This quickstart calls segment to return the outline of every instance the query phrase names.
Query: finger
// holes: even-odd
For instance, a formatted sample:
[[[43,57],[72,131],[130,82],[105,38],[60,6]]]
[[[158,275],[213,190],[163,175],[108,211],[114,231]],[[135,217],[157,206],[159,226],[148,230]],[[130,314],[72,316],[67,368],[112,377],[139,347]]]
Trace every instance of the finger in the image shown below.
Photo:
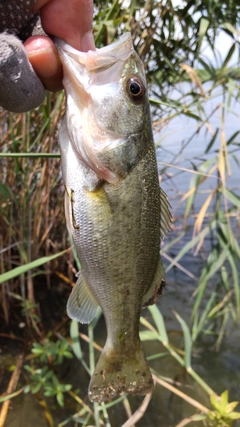
[[[24,46],[28,56],[28,58],[32,65],[34,70],[41,80],[43,84],[46,89],[54,92],[62,89],[62,68],[56,48],[52,40],[47,37],[41,36],[32,36],[24,42]]]
[[[35,8],[41,7],[40,13],[41,15],[42,26],[46,33],[60,38],[75,48],[82,51],[95,50],[95,46],[92,31],[93,4],[93,0],[67,0],[52,0],[45,3],[45,0],[37,0]]]

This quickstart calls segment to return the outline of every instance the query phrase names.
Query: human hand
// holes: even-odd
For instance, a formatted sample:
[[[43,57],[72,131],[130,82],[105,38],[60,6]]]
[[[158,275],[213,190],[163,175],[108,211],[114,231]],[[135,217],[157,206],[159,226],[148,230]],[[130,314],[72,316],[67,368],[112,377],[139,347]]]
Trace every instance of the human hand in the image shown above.
[[[0,16],[4,16],[0,24],[0,49],[0,105],[9,110],[19,112],[27,111],[37,106],[43,101],[45,94],[44,88],[54,91],[61,89],[62,69],[56,48],[49,37],[41,36],[42,27],[46,33],[60,38],[79,50],[86,51],[95,49],[94,42],[91,30],[93,5],[92,0],[35,0],[19,0],[8,0],[7,7],[4,1],[0,0]],[[14,36],[18,35],[24,42],[25,50],[19,40]],[[41,23],[38,19],[37,12],[40,12]],[[29,36],[36,33],[41,35]],[[9,35],[5,32],[13,34]]]

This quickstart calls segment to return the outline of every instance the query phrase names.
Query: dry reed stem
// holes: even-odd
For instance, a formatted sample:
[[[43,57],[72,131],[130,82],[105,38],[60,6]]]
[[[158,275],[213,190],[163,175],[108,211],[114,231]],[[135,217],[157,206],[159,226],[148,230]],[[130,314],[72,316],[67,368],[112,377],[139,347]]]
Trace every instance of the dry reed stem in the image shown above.
[[[90,343],[90,340],[88,336],[82,333],[79,333],[79,336],[88,343]],[[102,351],[102,347],[100,346],[94,341],[93,343],[93,347],[101,352]]]
[[[183,427],[192,422],[195,421],[195,418],[197,414],[194,415],[190,417],[186,418],[180,422],[180,423],[175,426],[176,427]]]
[[[43,409],[45,417],[48,423],[49,427],[55,427],[54,421],[52,416],[48,408],[46,401],[42,399],[38,399],[40,405]]]
[[[186,64],[182,64],[181,67],[189,76],[192,82],[198,87],[199,87],[200,92],[203,97],[207,96],[206,95],[203,88],[202,83],[196,72],[193,68]]]
[[[131,418],[133,414],[132,413],[131,407],[128,399],[126,398],[124,398],[123,402],[122,402],[127,415],[129,419]],[[135,425],[131,426],[134,427],[135,427]]]
[[[7,388],[6,395],[10,394],[14,392],[18,383],[19,378],[24,360],[23,354],[21,354],[20,356],[19,354],[17,361],[16,366],[13,372],[9,383]],[[4,426],[8,411],[11,400],[10,399],[5,401],[4,401],[1,409],[0,416],[0,427]]]
[[[176,262],[175,261],[173,258],[166,253],[162,253],[162,256],[166,259],[172,263],[173,263],[174,266],[178,267],[178,269],[182,271],[188,276],[195,281],[198,281],[198,278],[188,270],[181,265],[180,263]]]
[[[143,416],[145,413],[152,396],[152,393],[150,393],[146,395],[142,403],[139,407],[134,413],[122,426],[123,427],[133,427],[135,423],[139,421]]]
[[[78,402],[78,404],[79,404],[84,408],[85,408],[87,412],[88,412],[92,415],[94,415],[94,413],[90,406],[89,406],[77,395],[71,390],[69,390],[68,393],[72,398]]]
[[[201,412],[205,414],[207,414],[209,413],[209,409],[197,401],[179,390],[175,387],[153,374],[154,381],[156,382],[173,393],[177,395],[181,398],[186,401],[191,405],[198,409]]]

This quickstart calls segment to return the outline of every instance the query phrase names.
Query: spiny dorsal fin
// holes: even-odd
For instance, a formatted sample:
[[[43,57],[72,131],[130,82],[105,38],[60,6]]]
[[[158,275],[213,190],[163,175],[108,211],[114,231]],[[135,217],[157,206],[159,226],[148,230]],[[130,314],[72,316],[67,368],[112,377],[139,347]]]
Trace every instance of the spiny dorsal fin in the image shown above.
[[[161,212],[160,223],[160,232],[161,240],[168,234],[171,229],[172,218],[170,210],[171,206],[168,200],[166,193],[160,187],[160,201],[161,205],[160,208]]]
[[[80,273],[77,281],[73,288],[73,289],[67,303],[67,311],[68,315],[71,319],[75,319],[81,323],[90,323],[96,315],[98,304],[92,295],[89,289],[88,285],[84,279],[81,273]]]

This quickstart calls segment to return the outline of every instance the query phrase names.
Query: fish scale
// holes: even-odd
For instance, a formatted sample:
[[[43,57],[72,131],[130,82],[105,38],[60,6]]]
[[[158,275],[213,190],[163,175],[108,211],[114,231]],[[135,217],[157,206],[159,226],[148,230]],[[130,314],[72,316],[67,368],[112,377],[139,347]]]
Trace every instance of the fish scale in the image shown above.
[[[160,240],[169,230],[171,218],[168,201],[165,194],[159,187],[157,165],[152,131],[146,82],[143,65],[133,48],[131,37],[128,32],[117,42],[93,52],[83,53],[77,51],[59,40],[55,41],[63,64],[64,76],[63,84],[66,91],[66,114],[60,129],[61,162],[66,193],[65,208],[68,229],[73,239],[81,265],[81,270],[67,304],[67,311],[70,317],[84,323],[89,323],[95,316],[98,305],[102,308],[107,328],[107,340],[91,379],[88,393],[91,401],[108,401],[123,393],[136,394],[147,394],[153,389],[152,375],[146,362],[139,338],[139,323],[142,307],[155,302],[164,279],[164,272],[159,252]]]

